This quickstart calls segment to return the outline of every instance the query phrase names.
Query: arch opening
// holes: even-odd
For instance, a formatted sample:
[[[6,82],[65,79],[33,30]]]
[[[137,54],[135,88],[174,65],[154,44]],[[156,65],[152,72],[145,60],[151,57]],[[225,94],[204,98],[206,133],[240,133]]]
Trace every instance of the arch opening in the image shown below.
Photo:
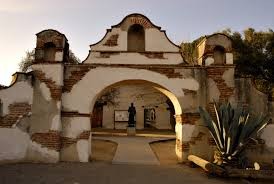
[[[145,32],[144,27],[138,24],[133,24],[135,25],[130,26],[128,30],[128,51],[133,52],[144,52],[145,50]]]
[[[127,115],[127,111],[130,104],[133,102],[137,112],[136,115],[136,128],[139,129],[164,129],[175,130],[175,120],[174,115],[181,115],[182,111],[178,100],[175,95],[163,87],[155,83],[143,80],[124,80],[119,82],[112,84],[103,89],[95,98],[91,105],[92,114],[91,121],[92,128],[100,127],[110,129],[126,129],[127,123],[127,117],[122,117]]]
[[[47,61],[54,61],[55,59],[55,55],[56,49],[55,49],[56,47],[54,43],[52,42],[47,42],[49,43],[45,43],[44,46],[44,60]]]
[[[225,50],[224,47],[220,46],[216,46],[213,51],[214,64],[225,64],[226,62],[225,54]]]

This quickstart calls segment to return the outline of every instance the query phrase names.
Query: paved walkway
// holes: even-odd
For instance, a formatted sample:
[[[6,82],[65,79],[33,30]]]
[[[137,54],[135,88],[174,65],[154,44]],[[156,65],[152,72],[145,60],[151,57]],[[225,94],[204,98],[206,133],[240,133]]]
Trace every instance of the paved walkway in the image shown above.
[[[151,142],[162,140],[167,140],[167,138],[151,137],[128,137],[110,136],[102,137],[104,136],[100,136],[96,137],[93,137],[94,139],[109,140],[117,143],[118,145],[115,155],[113,159],[112,163],[117,164],[136,164],[155,165],[160,165],[160,164],[149,144]]]
[[[112,164],[101,162],[79,163],[61,163],[55,164],[9,164],[0,166],[0,183],[3,184],[252,184],[251,183],[238,179],[233,180],[226,178],[225,179],[212,177],[207,176],[200,168],[189,168],[188,166],[180,165],[169,166],[139,165]],[[254,181],[254,184],[273,184],[273,181]]]

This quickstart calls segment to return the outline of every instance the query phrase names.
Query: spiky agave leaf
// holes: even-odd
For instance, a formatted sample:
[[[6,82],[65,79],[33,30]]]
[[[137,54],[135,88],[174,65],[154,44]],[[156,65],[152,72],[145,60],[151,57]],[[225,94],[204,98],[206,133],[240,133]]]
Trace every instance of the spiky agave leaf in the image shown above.
[[[216,103],[214,101],[214,110],[216,115],[216,119],[217,123],[215,124],[217,124],[218,132],[221,132],[222,131],[221,124],[221,120],[219,116],[219,113],[216,107]]]
[[[225,153],[227,150],[228,138],[227,134],[228,136],[228,124],[229,124],[228,122],[230,118],[229,116],[229,112],[228,105],[224,104],[222,106],[221,104],[220,111],[222,111],[222,117],[221,121],[222,129],[223,143],[224,141],[223,145],[224,143]]]
[[[247,145],[248,141],[253,137],[266,126],[270,118],[267,116],[257,116],[256,118],[250,119],[249,113],[241,108],[233,109],[230,104],[222,104],[218,109],[216,103],[214,103],[214,109],[217,118],[217,122],[214,122],[207,111],[203,110],[200,106],[200,112],[201,116],[206,124],[216,144],[218,149],[221,154],[223,164],[224,163],[229,160],[231,160],[241,153]]]
[[[230,124],[228,132],[228,136],[230,139],[230,147],[227,149],[229,149],[228,153],[229,155],[232,151],[233,153],[233,148],[236,147],[237,141],[236,136],[237,138],[238,130],[239,121],[241,114],[241,109],[235,109],[234,114],[234,116],[231,123]]]
[[[269,123],[270,118],[268,115],[264,116],[263,117],[262,115],[255,118],[253,119],[255,120],[249,119],[248,118],[246,126],[245,130],[247,131],[243,131],[241,136],[239,140],[239,144],[237,148],[235,148],[234,155],[238,154],[243,150],[250,138],[251,138],[255,137],[258,133],[260,131]]]
[[[218,130],[216,128],[216,124],[212,119],[207,111],[206,111],[201,107],[199,107],[200,114],[204,121],[204,122],[208,128],[216,144],[218,149],[219,149],[220,152],[223,152],[223,147],[222,142],[221,144],[219,137],[218,139],[219,135],[217,134],[219,134]]]

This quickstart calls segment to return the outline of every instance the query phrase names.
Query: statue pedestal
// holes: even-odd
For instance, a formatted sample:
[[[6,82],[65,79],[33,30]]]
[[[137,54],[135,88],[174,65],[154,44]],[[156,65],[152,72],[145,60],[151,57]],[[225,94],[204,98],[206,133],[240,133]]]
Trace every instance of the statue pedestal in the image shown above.
[[[136,128],[134,127],[127,127],[127,135],[130,136],[135,136],[136,134]]]

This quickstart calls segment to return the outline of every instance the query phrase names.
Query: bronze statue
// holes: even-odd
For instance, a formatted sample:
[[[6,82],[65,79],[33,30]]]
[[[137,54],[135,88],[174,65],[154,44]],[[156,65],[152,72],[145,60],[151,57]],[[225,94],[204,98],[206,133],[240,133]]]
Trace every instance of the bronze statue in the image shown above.
[[[132,102],[131,105],[128,109],[129,115],[128,127],[135,127],[135,120],[136,110]]]

